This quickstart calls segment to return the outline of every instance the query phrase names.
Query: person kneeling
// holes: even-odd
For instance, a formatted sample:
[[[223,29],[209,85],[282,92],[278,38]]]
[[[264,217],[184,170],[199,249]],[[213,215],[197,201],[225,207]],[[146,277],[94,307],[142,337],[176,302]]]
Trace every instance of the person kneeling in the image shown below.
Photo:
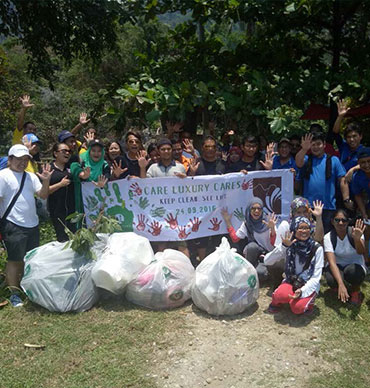
[[[294,219],[291,225],[291,232],[287,232],[279,245],[274,249],[286,255],[285,274],[286,277],[282,284],[275,290],[272,296],[272,301],[268,309],[269,313],[275,313],[279,311],[282,304],[289,304],[292,312],[295,314],[309,313],[313,311],[315,299],[320,289],[320,281],[324,260],[323,248],[311,238],[311,225],[309,219],[305,217],[299,216]]]

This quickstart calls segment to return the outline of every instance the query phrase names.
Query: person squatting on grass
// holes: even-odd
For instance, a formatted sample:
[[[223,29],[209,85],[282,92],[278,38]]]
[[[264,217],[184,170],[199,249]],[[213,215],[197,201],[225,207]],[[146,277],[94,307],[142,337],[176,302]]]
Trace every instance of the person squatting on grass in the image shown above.
[[[363,235],[365,228],[363,221],[358,219],[353,227],[349,227],[349,220],[347,212],[342,209],[338,209],[334,214],[332,219],[333,229],[324,236],[324,248],[328,263],[325,269],[325,277],[329,287],[336,291],[340,300],[344,303],[348,301],[352,304],[359,305],[362,303],[363,296],[360,292],[360,285],[364,280],[367,272],[364,259],[365,248]]]
[[[269,261],[269,265],[273,264],[275,259],[284,256],[286,257],[285,266],[285,279],[272,295],[272,300],[268,309],[269,313],[275,313],[280,311],[280,307],[284,304],[289,304],[291,311],[295,314],[311,313],[313,311],[315,299],[318,294],[320,287],[320,282],[324,261],[324,255],[322,246],[314,241],[311,235],[312,226],[309,219],[305,217],[300,216],[293,219],[291,225],[290,229],[282,239],[282,243],[277,246],[271,254],[269,260],[265,259],[265,265]]]

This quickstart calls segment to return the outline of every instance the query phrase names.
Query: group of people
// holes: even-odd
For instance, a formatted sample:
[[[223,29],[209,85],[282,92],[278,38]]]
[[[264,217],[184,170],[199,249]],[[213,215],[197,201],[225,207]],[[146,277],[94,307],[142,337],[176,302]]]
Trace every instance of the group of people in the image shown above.
[[[33,106],[28,95],[20,98],[22,105],[11,148],[0,164],[0,208],[2,237],[7,250],[6,281],[12,293],[10,299],[13,306],[20,306],[19,283],[23,273],[23,258],[26,252],[39,245],[38,219],[36,212],[35,197],[48,199],[48,210],[59,242],[68,240],[65,227],[74,232],[77,226],[66,219],[72,212],[84,212],[81,191],[81,182],[89,181],[102,188],[110,181],[118,179],[197,176],[279,169],[290,169],[294,175],[296,194],[302,195],[292,201],[290,219],[279,224],[275,215],[265,215],[261,198],[253,198],[247,207],[244,220],[236,231],[232,224],[232,217],[225,208],[222,212],[231,240],[240,247],[247,260],[256,267],[261,282],[272,278],[279,285],[273,294],[269,312],[277,312],[282,304],[289,303],[293,312],[299,314],[312,312],[326,258],[325,276],[329,286],[336,290],[339,300],[359,305],[362,301],[360,286],[366,275],[365,260],[368,256],[370,231],[366,225],[370,205],[364,195],[368,195],[370,188],[370,148],[361,145],[362,135],[360,127],[353,122],[344,130],[344,140],[340,134],[341,124],[349,109],[343,101],[338,102],[338,116],[332,135],[338,149],[328,142],[321,126],[317,124],[311,125],[310,131],[302,137],[281,138],[278,143],[262,144],[261,139],[253,135],[247,135],[240,141],[234,137],[234,131],[226,131],[219,143],[213,136],[204,136],[198,151],[191,133],[182,129],[182,123],[167,123],[167,135],[149,143],[145,150],[140,133],[128,131],[123,138],[104,143],[94,128],[90,127],[87,114],[81,114],[79,122],[71,131],[62,130],[51,150],[52,160],[50,164],[41,165],[40,150],[41,142],[37,136],[37,130],[34,122],[24,122],[26,111]],[[169,247],[179,249],[194,260],[194,256],[200,261],[219,244],[220,236],[212,236],[177,243],[161,242],[152,245],[159,251]],[[79,133],[85,125],[83,140],[78,140]],[[350,227],[350,221],[358,216],[357,221]]]

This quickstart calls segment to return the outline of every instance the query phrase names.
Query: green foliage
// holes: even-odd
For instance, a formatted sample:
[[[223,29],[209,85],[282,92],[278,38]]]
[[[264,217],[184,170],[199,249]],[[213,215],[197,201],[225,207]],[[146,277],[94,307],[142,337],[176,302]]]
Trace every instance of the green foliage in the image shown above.
[[[91,228],[82,227],[78,229],[76,233],[72,233],[66,226],[65,230],[69,238],[69,242],[65,246],[65,248],[69,247],[79,254],[91,259],[97,260],[94,252],[91,249],[95,242],[99,240],[98,233],[106,233],[110,234],[116,232],[121,232],[122,229],[119,223],[115,218],[104,215],[104,209],[102,209],[98,215]],[[71,222],[78,224],[82,224],[85,218],[84,214],[75,212],[67,217],[66,220],[71,220]]]

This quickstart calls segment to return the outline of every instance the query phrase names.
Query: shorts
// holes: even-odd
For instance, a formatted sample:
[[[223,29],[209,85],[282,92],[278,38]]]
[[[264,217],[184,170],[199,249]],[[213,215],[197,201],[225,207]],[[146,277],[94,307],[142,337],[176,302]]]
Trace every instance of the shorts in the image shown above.
[[[2,229],[2,233],[4,244],[6,248],[8,257],[7,260],[10,261],[22,261],[27,252],[39,246],[39,227],[28,228],[19,226],[9,221],[6,221]]]

